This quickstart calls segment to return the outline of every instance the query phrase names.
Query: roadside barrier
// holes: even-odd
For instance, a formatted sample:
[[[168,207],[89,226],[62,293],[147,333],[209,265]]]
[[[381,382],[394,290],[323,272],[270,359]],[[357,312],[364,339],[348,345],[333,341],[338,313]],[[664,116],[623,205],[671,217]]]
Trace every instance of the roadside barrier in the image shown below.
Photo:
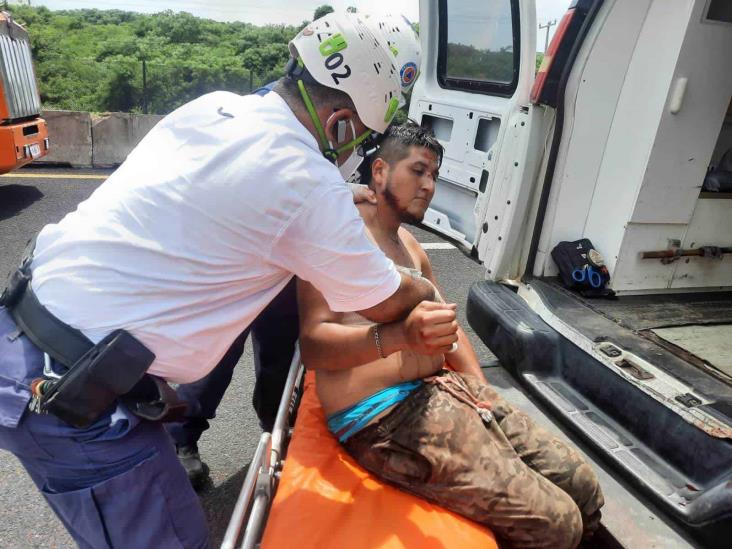
[[[92,114],[87,112],[48,110],[42,112],[42,117],[47,121],[50,145],[49,154],[35,162],[39,164],[63,164],[78,168],[98,167],[103,168],[115,167],[122,163],[131,151],[163,116],[126,113],[110,113]]]

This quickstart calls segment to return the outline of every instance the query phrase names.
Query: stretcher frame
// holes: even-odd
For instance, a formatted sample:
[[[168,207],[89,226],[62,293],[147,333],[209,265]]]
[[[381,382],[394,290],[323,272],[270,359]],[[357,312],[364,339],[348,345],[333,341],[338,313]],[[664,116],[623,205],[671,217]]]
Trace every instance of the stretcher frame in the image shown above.
[[[275,495],[284,464],[287,447],[292,436],[292,431],[304,385],[304,367],[301,363],[299,344],[296,343],[282,398],[279,405],[272,433],[265,432],[261,436],[248,470],[221,545],[222,549],[234,549],[241,536],[240,549],[255,549],[261,541],[267,517]],[[244,534],[240,535],[245,522]]]

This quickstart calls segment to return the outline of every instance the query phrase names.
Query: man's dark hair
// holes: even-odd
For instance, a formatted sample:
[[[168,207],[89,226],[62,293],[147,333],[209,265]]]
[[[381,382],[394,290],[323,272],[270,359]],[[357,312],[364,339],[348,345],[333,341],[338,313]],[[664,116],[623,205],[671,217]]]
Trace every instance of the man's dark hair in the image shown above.
[[[413,146],[426,148],[434,153],[437,158],[438,167],[442,164],[444,149],[431,130],[423,127],[410,119],[401,124],[390,126],[379,140],[377,150],[366,158],[359,169],[362,184],[369,184],[371,180],[371,165],[376,158],[381,158],[391,165],[399,162],[409,155],[409,148]]]
[[[311,77],[306,77],[304,80],[306,90],[316,108],[324,104],[331,104],[336,107],[350,109],[356,112],[354,104],[350,97],[342,91],[319,84]],[[291,105],[299,105],[305,108],[300,91],[295,78],[285,76],[277,81],[273,90]]]

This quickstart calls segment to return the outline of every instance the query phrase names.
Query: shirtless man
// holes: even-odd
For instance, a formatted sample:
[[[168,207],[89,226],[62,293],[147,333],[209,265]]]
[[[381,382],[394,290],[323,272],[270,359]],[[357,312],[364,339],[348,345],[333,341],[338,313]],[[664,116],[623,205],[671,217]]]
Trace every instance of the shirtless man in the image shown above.
[[[424,301],[404,321],[377,325],[353,313],[333,313],[320,293],[310,284],[300,281],[298,286],[301,321],[300,341],[304,365],[316,371],[316,387],[331,431],[362,466],[383,480],[490,527],[504,542],[514,547],[573,548],[598,527],[603,494],[593,471],[571,447],[536,426],[528,416],[501,398],[485,381],[476,356],[462,329],[454,336],[442,337],[423,327],[424,319],[454,323],[453,305]],[[365,204],[358,206],[372,240],[398,265],[437,284],[427,255],[412,235],[400,224],[420,222],[433,196],[443,149],[432,135],[412,122],[389,129],[371,163],[362,172],[377,196],[377,205]]]

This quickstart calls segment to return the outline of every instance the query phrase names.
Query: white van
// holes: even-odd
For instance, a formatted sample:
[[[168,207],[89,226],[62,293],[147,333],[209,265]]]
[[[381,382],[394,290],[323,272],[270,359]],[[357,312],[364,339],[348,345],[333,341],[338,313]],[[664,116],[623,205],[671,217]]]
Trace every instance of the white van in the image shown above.
[[[433,129],[446,151],[427,225],[465,246],[485,267],[485,280],[471,288],[467,316],[475,332],[537,400],[603,457],[612,470],[706,546],[729,546],[732,530],[732,151],[732,0],[575,0],[562,20],[537,75],[535,69],[536,22],[534,0],[422,0],[420,7],[420,30],[423,52],[422,73],[412,94],[409,117]],[[564,284],[550,252],[561,242],[577,242],[587,238],[604,259],[602,289],[581,292]],[[581,270],[602,266],[590,261]]]
[[[497,390],[554,433],[575,442],[597,472],[605,495],[602,526],[586,547],[609,549],[730,547],[732,538],[732,104],[732,0],[573,0],[536,74],[536,0],[420,0],[421,74],[412,93],[409,117],[432,128],[446,149],[436,192],[424,224],[456,242],[485,266],[485,280],[473,284],[466,311],[470,325],[500,361],[485,366],[486,377]],[[241,548],[256,547],[283,467],[302,386],[303,368],[296,353],[272,434],[263,433],[221,547],[235,547],[247,516]]]

